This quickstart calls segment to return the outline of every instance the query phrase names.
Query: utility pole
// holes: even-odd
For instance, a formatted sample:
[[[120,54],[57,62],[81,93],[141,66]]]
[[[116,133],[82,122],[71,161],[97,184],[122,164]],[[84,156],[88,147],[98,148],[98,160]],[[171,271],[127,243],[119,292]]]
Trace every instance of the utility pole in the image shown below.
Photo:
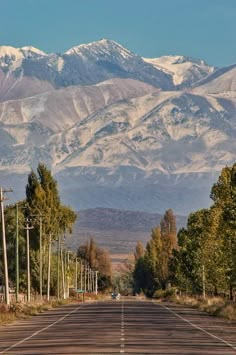
[[[80,289],[82,292],[83,288],[83,267],[82,258],[80,261]]]
[[[18,302],[19,294],[19,224],[18,207],[18,203],[16,203],[16,302]]]
[[[67,251],[67,296],[69,299],[69,288],[70,284],[69,284],[70,282],[69,278],[70,266],[70,262],[69,264],[70,260],[69,255],[69,251]]]
[[[3,253],[4,265],[4,269],[5,289],[5,302],[8,306],[10,304],[9,291],[8,268],[7,255],[6,239],[5,228],[4,209],[3,201],[7,199],[3,196],[5,192],[11,192],[13,191],[12,188],[8,189],[3,189],[1,186],[0,191],[0,201],[1,211],[2,231],[2,241]]]
[[[31,289],[30,280],[30,253],[29,236],[29,230],[34,228],[33,226],[29,226],[30,221],[27,217],[26,220],[26,228],[25,226],[26,232],[26,243],[27,265],[27,302],[30,302],[30,287]]]
[[[87,291],[90,292],[90,266],[88,266],[87,271]]]
[[[93,271],[92,274],[93,284],[92,291],[95,292],[95,271]]]
[[[40,215],[39,219],[40,223],[39,238],[39,250],[40,256],[39,254],[40,261],[39,270],[40,292],[40,298],[42,302],[42,282],[43,284],[42,279],[42,216]]]
[[[58,237],[57,254],[57,298],[60,299],[60,243],[61,245],[60,240],[60,234]]]
[[[43,216],[41,214],[37,215],[38,214],[33,214],[29,216],[32,217],[36,217],[36,219],[39,218],[39,281],[40,297],[41,302],[42,300],[42,266],[43,262],[42,261],[42,218]]]
[[[206,295],[205,292],[205,267],[206,266],[202,265],[202,286],[203,290],[202,291],[203,298],[204,300]]]
[[[62,283],[63,295],[63,299],[66,299],[65,288],[65,273],[64,262],[63,255],[63,251],[62,246],[60,250],[61,258],[61,263],[62,279]]]
[[[92,292],[92,270],[90,267],[90,292]]]
[[[91,293],[93,290],[93,271],[94,270],[90,269],[90,287]]]
[[[48,252],[48,269],[47,286],[47,299],[49,302],[50,298],[50,283],[51,267],[51,233],[49,233],[49,237]]]
[[[87,265],[85,262],[84,267],[84,289],[85,293],[87,290],[86,282],[87,282],[86,278],[87,274],[86,276],[87,272]]]
[[[65,298],[67,298],[67,280],[68,282],[67,275],[67,252],[65,248],[64,250],[64,269],[65,285]]]
[[[93,273],[94,273],[92,269],[91,270],[91,292],[93,292]]]
[[[98,290],[98,271],[95,271],[95,293],[97,296]]]
[[[76,256],[75,263],[75,285],[76,297],[77,299],[78,294],[77,289],[78,291],[78,265],[77,263],[78,259]]]

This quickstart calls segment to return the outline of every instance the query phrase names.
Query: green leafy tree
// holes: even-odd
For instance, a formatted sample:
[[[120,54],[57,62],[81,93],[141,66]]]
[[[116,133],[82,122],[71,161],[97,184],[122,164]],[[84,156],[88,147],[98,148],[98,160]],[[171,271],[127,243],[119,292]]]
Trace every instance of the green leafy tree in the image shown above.
[[[177,249],[177,237],[176,218],[171,208],[165,212],[165,213],[162,219],[161,220],[160,226],[161,230],[161,241],[162,245],[161,256],[161,280],[162,288],[165,288],[168,281],[170,281],[169,278],[169,264],[173,254],[173,250]]]
[[[222,250],[224,255],[225,275],[228,281],[228,287],[230,294],[230,298],[233,299],[233,289],[236,288],[236,163],[231,167],[225,167],[222,171],[217,182],[213,186],[211,192],[211,197],[214,202],[214,206],[221,210],[221,221],[219,231],[223,238],[223,243]]]
[[[61,235],[71,231],[73,225],[76,219],[76,213],[69,207],[62,205],[60,199],[56,181],[52,176],[51,172],[45,165],[40,163],[37,169],[37,173],[33,171],[28,175],[28,182],[26,186],[26,201],[28,208],[26,212],[26,217],[32,218],[32,222],[35,228],[29,233],[31,234],[30,241],[31,254],[32,274],[32,283],[37,289],[39,285],[38,271],[39,267],[39,242],[40,216],[43,221],[43,267],[44,280],[46,280],[48,276],[49,260],[51,258],[50,253],[51,247],[50,249],[51,242],[56,241],[59,237]]]

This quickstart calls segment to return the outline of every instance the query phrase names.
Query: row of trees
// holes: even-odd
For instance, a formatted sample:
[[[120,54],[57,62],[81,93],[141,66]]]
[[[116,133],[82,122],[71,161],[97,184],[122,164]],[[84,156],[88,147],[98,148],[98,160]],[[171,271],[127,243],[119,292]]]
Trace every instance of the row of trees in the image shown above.
[[[171,209],[165,212],[165,214],[161,220],[160,226],[153,228],[151,232],[151,240],[147,243],[145,251],[140,241],[137,245],[135,253],[135,265],[133,274],[134,280],[134,291],[139,293],[141,290],[150,296],[153,294],[156,289],[162,288],[166,288],[170,278],[169,265],[170,261],[173,255],[173,251],[177,249],[176,217]]]
[[[172,275],[172,281],[179,289],[196,294],[202,293],[204,297],[206,293],[218,295],[218,294],[227,295],[232,299],[234,290],[236,287],[236,163],[231,167],[225,167],[222,171],[217,182],[213,186],[211,190],[211,197],[213,201],[213,205],[208,209],[203,209],[190,214],[188,219],[187,228],[181,229],[178,234],[178,242],[179,246],[178,250],[174,253],[174,257],[170,266]]]
[[[84,245],[82,245],[78,248],[77,255],[82,261],[84,265],[88,267],[92,270],[98,272],[98,286],[101,291],[106,289],[111,286],[111,265],[110,256],[107,250],[103,248],[97,246],[93,238],[92,238]]]
[[[26,289],[27,279],[26,267],[27,259],[26,228],[30,229],[29,234],[30,263],[31,275],[31,285],[35,292],[40,292],[40,271],[42,274],[42,284],[43,292],[49,291],[56,292],[56,280],[57,274],[55,270],[57,263],[56,256],[52,254],[52,245],[59,242],[61,237],[71,230],[76,218],[76,214],[71,208],[66,206],[61,203],[56,182],[51,173],[44,164],[39,164],[36,172],[32,170],[28,177],[28,181],[26,187],[26,199],[15,204],[5,208],[5,221],[7,241],[8,271],[10,282],[15,286],[18,282],[22,290]],[[4,285],[3,274],[3,265],[1,265],[1,281]]]
[[[204,298],[206,294],[222,295],[226,295],[233,299],[236,286],[236,163],[231,167],[225,167],[222,171],[217,182],[213,186],[211,190],[211,197],[213,201],[213,205],[208,209],[199,210],[190,214],[188,218],[187,227],[180,229],[176,237],[176,224],[175,217],[172,210],[168,210],[161,221],[160,225],[152,229],[150,241],[147,243],[145,251],[140,243],[137,244],[135,254],[135,266],[133,274],[134,280],[134,288],[136,292],[144,291],[148,295],[152,295],[156,289],[164,289],[169,285],[176,286],[179,291],[194,294],[202,294]]]

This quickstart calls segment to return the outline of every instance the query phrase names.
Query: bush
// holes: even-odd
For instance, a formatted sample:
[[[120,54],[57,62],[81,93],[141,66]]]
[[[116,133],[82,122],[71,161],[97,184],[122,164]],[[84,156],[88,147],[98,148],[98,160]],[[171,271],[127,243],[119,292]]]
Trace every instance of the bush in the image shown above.
[[[220,310],[218,314],[218,315],[223,317],[229,320],[236,320],[236,304],[230,303],[226,304],[224,307],[223,306]]]
[[[164,291],[160,289],[158,290],[156,290],[153,295],[153,298],[160,299],[164,297]]]
[[[160,299],[169,299],[175,296],[176,294],[176,288],[172,287],[165,290],[161,290],[161,289],[155,291],[153,295],[153,298]]]
[[[175,287],[171,287],[167,289],[164,291],[164,296],[165,298],[169,298],[175,296],[177,291]]]

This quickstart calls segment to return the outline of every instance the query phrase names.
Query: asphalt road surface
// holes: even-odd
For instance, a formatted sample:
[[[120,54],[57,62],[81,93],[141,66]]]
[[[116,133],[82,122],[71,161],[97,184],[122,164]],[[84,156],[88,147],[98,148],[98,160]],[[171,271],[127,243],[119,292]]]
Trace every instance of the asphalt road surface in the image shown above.
[[[63,355],[72,354],[182,354],[196,355],[200,354],[225,355],[236,354],[236,323],[230,323],[222,319],[211,317],[195,310],[176,305],[160,304],[151,301],[129,300],[125,299],[66,306],[50,311],[20,322],[0,328],[0,354],[32,354],[36,355],[47,354]]]

